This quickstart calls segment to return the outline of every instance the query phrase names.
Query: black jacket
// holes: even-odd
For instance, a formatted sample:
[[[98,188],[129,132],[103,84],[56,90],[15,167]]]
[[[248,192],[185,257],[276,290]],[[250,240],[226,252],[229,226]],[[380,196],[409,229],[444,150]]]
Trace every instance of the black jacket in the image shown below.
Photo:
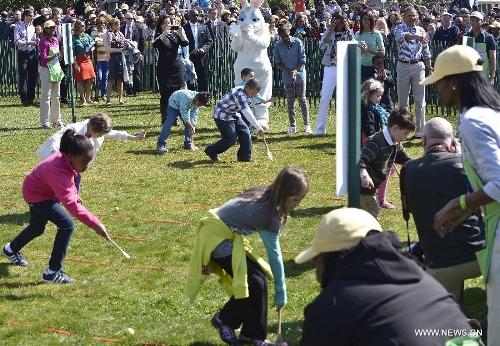
[[[206,66],[208,63],[208,53],[213,43],[212,37],[208,28],[205,24],[198,23],[198,36],[197,34],[198,48],[204,49],[204,54],[198,55],[190,55],[190,59],[193,61],[196,59],[200,59],[203,66]],[[195,48],[194,38],[190,23],[189,22],[183,26],[185,32],[189,42],[189,52],[192,52]]]
[[[393,232],[383,232],[363,239],[342,261],[329,284],[305,310],[305,318],[301,346],[349,345],[366,345],[443,346],[445,341],[458,336],[416,336],[416,330],[425,329],[442,330],[470,330],[469,323],[449,293],[436,281],[413,262],[402,255],[400,249],[400,241]]]

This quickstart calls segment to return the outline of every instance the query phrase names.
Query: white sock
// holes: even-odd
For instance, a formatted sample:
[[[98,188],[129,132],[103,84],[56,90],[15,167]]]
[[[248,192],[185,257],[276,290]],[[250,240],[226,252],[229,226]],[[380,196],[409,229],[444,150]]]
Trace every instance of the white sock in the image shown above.
[[[44,273],[50,275],[55,273],[55,271],[53,271],[48,268],[44,270]]]
[[[13,253],[13,252],[10,246],[10,243],[9,243],[5,245],[5,250],[9,253]]]

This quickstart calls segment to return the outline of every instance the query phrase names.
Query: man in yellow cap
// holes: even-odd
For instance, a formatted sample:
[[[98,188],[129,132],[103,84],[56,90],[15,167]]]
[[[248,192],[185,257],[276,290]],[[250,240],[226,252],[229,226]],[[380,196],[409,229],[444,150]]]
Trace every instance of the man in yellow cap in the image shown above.
[[[306,307],[301,345],[313,346],[328,345],[444,345],[446,341],[459,336],[467,336],[471,329],[466,318],[444,288],[410,259],[405,258],[401,252],[399,239],[394,232],[382,232],[382,228],[375,218],[367,212],[356,208],[340,208],[332,211],[324,216],[319,224],[311,247],[301,253],[295,258],[295,262],[300,264],[313,259],[316,269],[316,277],[322,287],[322,291],[310,305]],[[456,331],[463,335],[455,335],[444,331]]]

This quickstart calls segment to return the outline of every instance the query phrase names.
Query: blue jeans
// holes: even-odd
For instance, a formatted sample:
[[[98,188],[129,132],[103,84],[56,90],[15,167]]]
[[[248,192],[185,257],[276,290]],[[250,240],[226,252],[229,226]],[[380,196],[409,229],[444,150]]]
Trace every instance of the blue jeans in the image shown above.
[[[74,229],[74,222],[71,216],[54,200],[47,200],[41,202],[29,204],[30,212],[30,218],[29,225],[14,238],[10,244],[11,250],[15,253],[19,251],[26,245],[34,239],[44,233],[46,224],[50,221],[57,226],[57,232],[55,238],[51,256],[49,262],[49,269],[55,271],[62,269],[62,263],[65,257]]]
[[[224,152],[234,145],[238,139],[240,147],[237,153],[238,160],[246,161],[251,159],[252,147],[251,135],[248,127],[242,119],[241,117],[234,117],[234,120],[226,121],[218,119],[214,119],[215,123],[221,134],[222,138],[214,144],[210,145],[205,149],[208,154],[218,154]]]
[[[101,91],[101,97],[105,97],[107,92],[108,76],[109,69],[108,65],[108,61],[98,61],[97,64],[97,70],[98,84]]]
[[[172,126],[175,124],[177,117],[181,118],[180,117],[180,111],[174,108],[169,105],[167,111],[166,119],[164,123],[157,142],[157,147],[165,146]],[[192,135],[190,134],[188,126],[184,122],[184,138],[185,136],[184,145],[184,149],[191,149]]]

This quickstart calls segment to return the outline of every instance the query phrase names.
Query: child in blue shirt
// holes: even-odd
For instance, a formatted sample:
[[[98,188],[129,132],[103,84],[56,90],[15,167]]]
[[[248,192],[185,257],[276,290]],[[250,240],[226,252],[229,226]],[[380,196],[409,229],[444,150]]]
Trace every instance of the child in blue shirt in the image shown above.
[[[184,136],[185,134],[184,149],[191,150],[189,149],[196,150],[199,148],[192,146],[192,137],[195,132],[195,127],[197,122],[199,107],[204,106],[210,106],[211,96],[208,92],[199,92],[185,89],[181,89],[174,92],[169,99],[166,119],[163,125],[157,144],[157,150],[161,153],[169,152],[166,146],[166,141],[170,133],[170,129],[175,123],[178,117],[180,116],[184,124],[185,129]]]

